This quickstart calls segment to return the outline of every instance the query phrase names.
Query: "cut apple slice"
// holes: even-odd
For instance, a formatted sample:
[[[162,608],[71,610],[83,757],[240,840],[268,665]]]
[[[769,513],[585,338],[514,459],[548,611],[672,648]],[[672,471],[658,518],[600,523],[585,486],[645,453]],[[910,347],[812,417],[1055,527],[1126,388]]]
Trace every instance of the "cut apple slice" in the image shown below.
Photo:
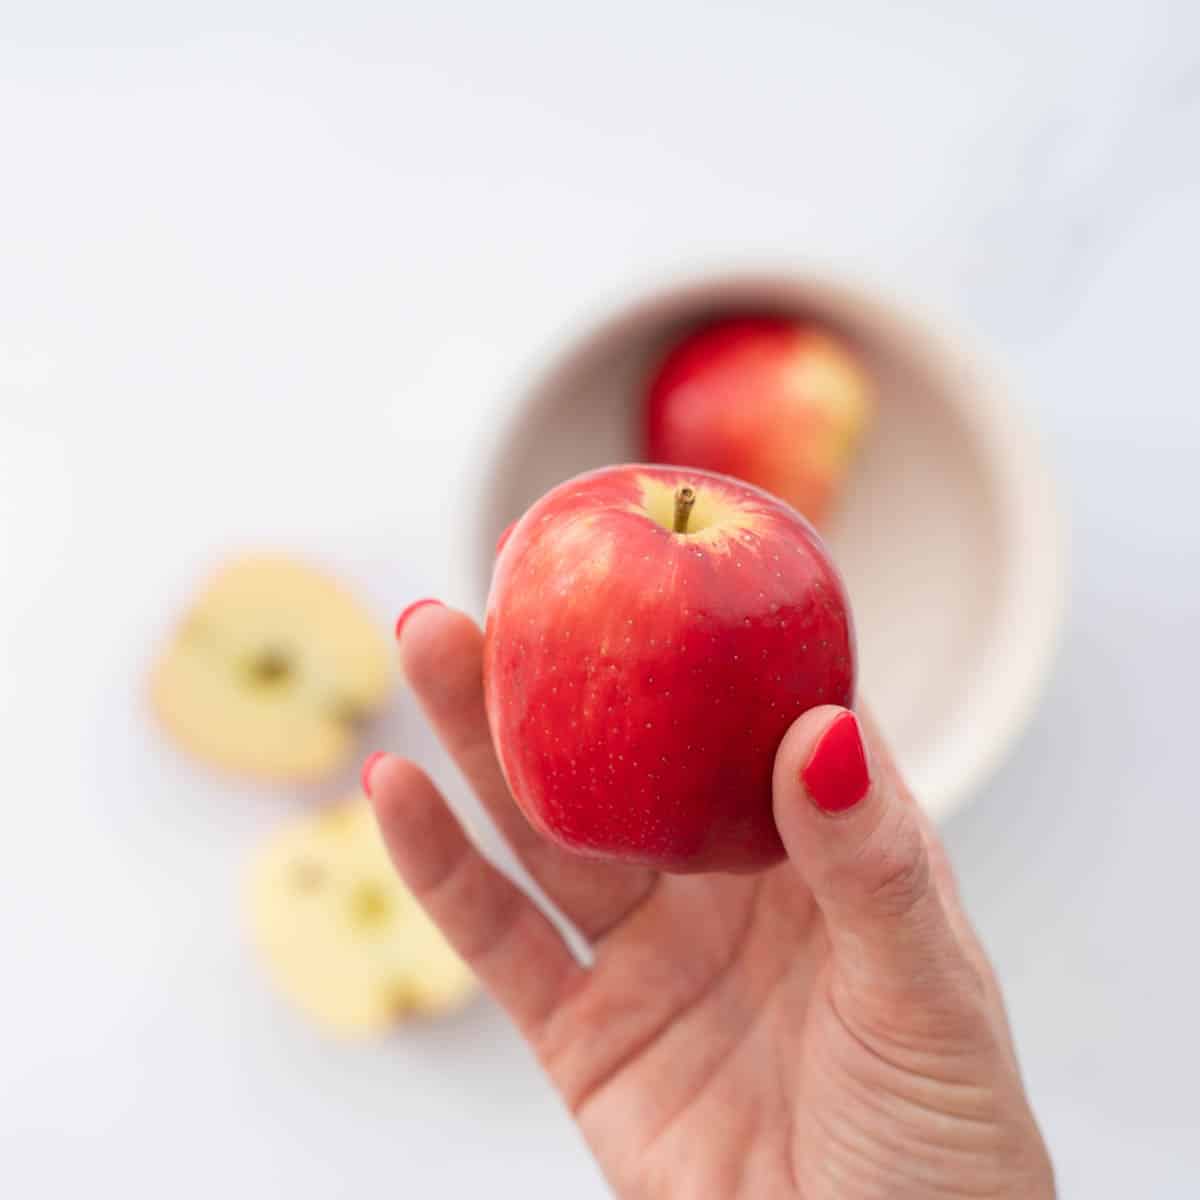
[[[257,855],[250,875],[249,908],[253,937],[279,987],[296,1005],[332,1034],[349,1037],[374,1034],[410,1016],[438,1014],[459,1007],[474,990],[474,977],[401,882],[391,864],[368,801],[357,796],[276,834]]]
[[[326,575],[284,557],[256,556],[239,560],[218,571],[195,601],[154,670],[152,688],[154,707],[167,728],[186,749],[221,767],[272,779],[301,779],[321,776],[340,764],[354,745],[357,724],[379,707],[386,695],[390,672],[390,647],[378,627],[356,599]]]

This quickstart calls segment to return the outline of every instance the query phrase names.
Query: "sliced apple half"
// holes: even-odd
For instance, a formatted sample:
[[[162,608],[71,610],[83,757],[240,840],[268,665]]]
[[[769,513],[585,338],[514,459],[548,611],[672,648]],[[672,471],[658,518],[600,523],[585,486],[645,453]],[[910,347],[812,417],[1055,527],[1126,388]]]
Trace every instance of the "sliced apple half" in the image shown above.
[[[377,1033],[411,1016],[439,1014],[460,1007],[474,990],[474,977],[394,872],[368,801],[357,795],[274,835],[254,858],[249,883],[249,913],[253,937],[274,980],[285,995],[330,1033],[349,1038]]]
[[[392,667],[390,646],[371,616],[349,592],[325,574],[284,557],[263,555],[240,559],[217,571],[199,594],[152,672],[153,706],[169,732],[188,750],[219,767],[272,779],[296,780],[318,777],[339,766],[356,743],[357,726],[383,703]]]

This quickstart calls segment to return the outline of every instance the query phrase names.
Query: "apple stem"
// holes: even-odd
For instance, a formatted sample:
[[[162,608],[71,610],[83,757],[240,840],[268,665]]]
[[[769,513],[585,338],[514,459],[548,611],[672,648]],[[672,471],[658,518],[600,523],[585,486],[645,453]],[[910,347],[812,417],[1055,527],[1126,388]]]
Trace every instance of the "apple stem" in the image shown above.
[[[674,498],[674,511],[673,532],[678,533],[686,533],[690,514],[696,499],[695,489],[685,485],[676,490]]]

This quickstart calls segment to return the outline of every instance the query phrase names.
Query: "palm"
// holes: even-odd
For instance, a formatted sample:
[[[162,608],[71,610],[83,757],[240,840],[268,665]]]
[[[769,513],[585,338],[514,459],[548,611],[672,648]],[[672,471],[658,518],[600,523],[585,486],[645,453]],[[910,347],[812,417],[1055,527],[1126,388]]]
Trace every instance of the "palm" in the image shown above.
[[[1024,1103],[997,993],[962,916],[935,953],[905,948],[906,934],[896,931],[904,968],[876,971],[856,932],[832,925],[792,859],[756,876],[668,876],[633,867],[588,862],[560,852],[532,832],[515,809],[493,753],[481,696],[481,635],[466,618],[443,610],[426,610],[401,645],[407,675],[437,731],[489,812],[539,884],[592,943],[596,960],[581,968],[537,909],[474,850],[423,771],[393,758],[372,790],[389,848],[408,884],[514,1018],[563,1096],[620,1195],[634,1197],[934,1197],[960,1194],[1046,1196],[1044,1156]],[[875,905],[903,907],[915,884],[910,872],[890,866],[885,855],[873,887]],[[989,1181],[1015,1145],[1019,1191],[965,1191],[961,1169]],[[941,977],[950,945],[957,960],[946,1006],[930,998],[923,976]],[[952,888],[944,864],[934,861],[925,909],[940,912]],[[923,841],[909,813],[910,837]]]
[[[817,980],[827,964],[827,944],[816,907],[785,865],[758,877],[659,878],[651,894],[602,941],[592,976],[555,1013],[535,1046],[614,1180],[631,1194],[661,1194],[670,1183],[683,1195],[756,1196],[784,1195],[794,1179],[805,1132],[794,1127],[792,1115],[805,1088],[805,1050]],[[764,1074],[764,1061],[777,1068]]]

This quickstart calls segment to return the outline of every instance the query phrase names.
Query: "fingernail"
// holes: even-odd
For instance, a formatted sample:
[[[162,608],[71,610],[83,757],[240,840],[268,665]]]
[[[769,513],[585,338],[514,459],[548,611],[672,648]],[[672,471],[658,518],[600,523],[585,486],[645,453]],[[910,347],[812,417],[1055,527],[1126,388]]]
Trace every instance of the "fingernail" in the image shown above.
[[[376,751],[367,757],[362,766],[360,780],[363,792],[369,797],[371,796],[371,774],[381,760],[388,756],[382,751]]]
[[[432,598],[427,598],[415,601],[406,607],[398,616],[395,627],[395,638],[399,639],[403,626],[416,610],[427,605],[435,605],[442,606],[442,601]]]
[[[847,711],[835,719],[821,737],[801,771],[801,780],[810,798],[817,808],[827,813],[842,813],[854,807],[866,794],[870,784],[870,776],[858,721],[854,713]]]

